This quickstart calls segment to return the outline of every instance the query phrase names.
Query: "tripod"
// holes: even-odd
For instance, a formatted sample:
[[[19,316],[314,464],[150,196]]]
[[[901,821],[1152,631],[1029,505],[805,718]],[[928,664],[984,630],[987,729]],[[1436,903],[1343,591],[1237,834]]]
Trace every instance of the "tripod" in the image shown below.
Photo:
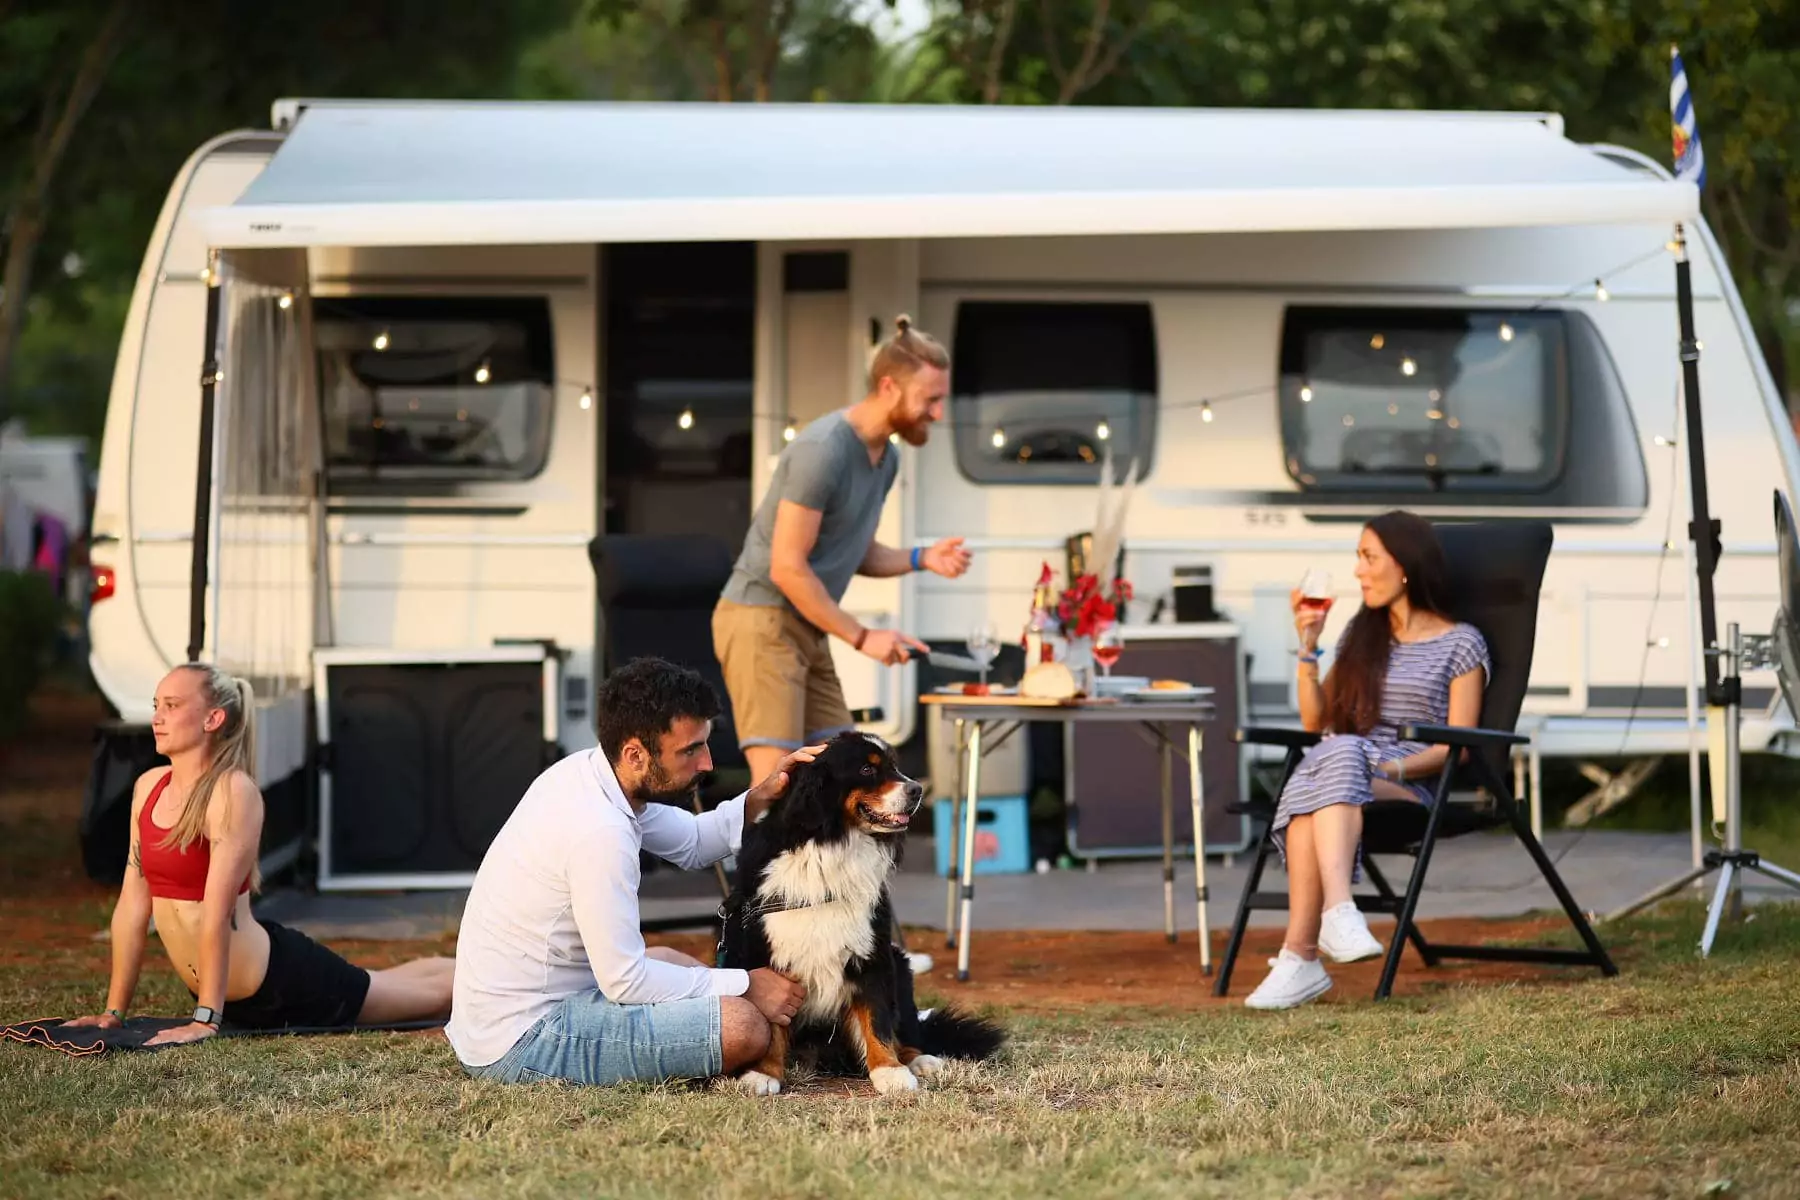
[[[1677,304],[1692,517],[1688,531],[1695,548],[1709,737],[1722,732],[1722,746],[1715,742],[1712,748],[1715,811],[1722,796],[1725,808],[1725,846],[1706,853],[1701,866],[1600,919],[1606,922],[1629,914],[1682,889],[1716,869],[1721,872],[1700,944],[1701,956],[1708,956],[1722,916],[1728,907],[1734,916],[1741,913],[1740,873],[1752,869],[1800,889],[1800,876],[1764,861],[1741,845],[1741,764],[1740,729],[1742,691],[1740,674],[1745,658],[1744,641],[1735,622],[1728,626],[1728,640],[1722,648],[1718,641],[1713,577],[1721,551],[1720,524],[1709,512],[1698,362],[1701,347],[1695,332],[1690,264],[1683,225],[1674,228]],[[1767,666],[1774,637],[1753,638],[1757,666]],[[1785,606],[1777,622],[1792,620]]]
[[[1699,945],[1701,957],[1709,955],[1722,917],[1729,911],[1734,918],[1741,915],[1742,896],[1739,877],[1743,872],[1756,871],[1800,890],[1800,875],[1762,859],[1756,851],[1742,847],[1741,808],[1741,751],[1739,741],[1739,723],[1741,715],[1741,683],[1739,672],[1743,666],[1760,667],[1770,665],[1766,658],[1769,637],[1752,637],[1754,653],[1748,657],[1737,623],[1728,624],[1727,648],[1716,653],[1723,660],[1720,683],[1729,703],[1709,711],[1709,722],[1715,714],[1722,719],[1724,748],[1722,764],[1725,825],[1724,848],[1706,851],[1703,864],[1600,919],[1604,922],[1627,916],[1681,890],[1717,869],[1720,873]],[[1722,773],[1715,769],[1715,780]]]

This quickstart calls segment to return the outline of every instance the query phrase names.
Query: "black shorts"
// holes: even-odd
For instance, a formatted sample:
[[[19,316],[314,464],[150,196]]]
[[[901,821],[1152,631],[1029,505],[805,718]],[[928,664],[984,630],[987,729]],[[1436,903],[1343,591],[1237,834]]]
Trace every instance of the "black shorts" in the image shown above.
[[[270,1030],[288,1028],[348,1028],[355,1025],[370,986],[370,974],[300,932],[270,921],[258,920],[270,938],[269,962],[262,985],[249,997],[225,1002],[222,1014],[222,1028]]]

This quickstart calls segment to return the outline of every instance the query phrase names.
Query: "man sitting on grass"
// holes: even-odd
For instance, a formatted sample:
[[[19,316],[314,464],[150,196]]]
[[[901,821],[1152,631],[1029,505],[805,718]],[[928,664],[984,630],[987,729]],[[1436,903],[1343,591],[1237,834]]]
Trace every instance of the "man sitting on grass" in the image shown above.
[[[658,659],[638,659],[607,677],[597,694],[598,749],[568,755],[537,778],[486,851],[465,908],[458,938],[448,1041],[469,1074],[511,1082],[550,1077],[591,1084],[707,1077],[735,1072],[759,1060],[770,1044],[772,1024],[788,1025],[804,999],[804,988],[779,972],[714,969],[671,949],[646,947],[640,929],[638,894],[641,849],[686,869],[706,868],[739,849],[744,821],[756,821],[786,786],[791,765],[812,759],[815,747],[787,754],[769,779],[701,816],[690,811],[702,775],[712,769],[707,737],[721,708],[716,693],[697,673]]]

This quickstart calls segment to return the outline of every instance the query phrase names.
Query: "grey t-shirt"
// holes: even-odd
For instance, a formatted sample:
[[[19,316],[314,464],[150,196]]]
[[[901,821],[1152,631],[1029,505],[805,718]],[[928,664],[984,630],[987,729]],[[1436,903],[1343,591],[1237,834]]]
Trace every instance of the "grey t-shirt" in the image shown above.
[[[753,519],[741,553],[723,592],[724,599],[747,605],[778,606],[788,601],[770,579],[770,554],[777,507],[782,499],[822,512],[818,536],[807,561],[833,600],[840,601],[874,537],[885,499],[898,473],[898,454],[893,446],[885,446],[880,462],[871,464],[867,449],[842,409],[811,421],[782,452],[767,491]]]

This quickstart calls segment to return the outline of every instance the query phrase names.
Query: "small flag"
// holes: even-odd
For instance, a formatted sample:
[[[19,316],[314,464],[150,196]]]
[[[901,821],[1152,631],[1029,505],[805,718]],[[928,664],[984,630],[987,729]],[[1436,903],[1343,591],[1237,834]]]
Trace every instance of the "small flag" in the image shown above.
[[[1705,185],[1705,162],[1685,70],[1678,48],[1671,46],[1672,68],[1670,99],[1671,108],[1674,167],[1676,178],[1694,182],[1699,189]]]

